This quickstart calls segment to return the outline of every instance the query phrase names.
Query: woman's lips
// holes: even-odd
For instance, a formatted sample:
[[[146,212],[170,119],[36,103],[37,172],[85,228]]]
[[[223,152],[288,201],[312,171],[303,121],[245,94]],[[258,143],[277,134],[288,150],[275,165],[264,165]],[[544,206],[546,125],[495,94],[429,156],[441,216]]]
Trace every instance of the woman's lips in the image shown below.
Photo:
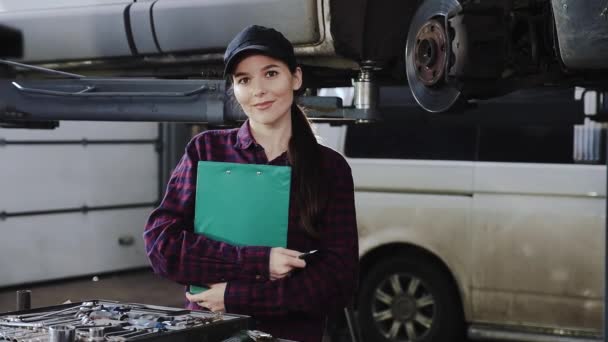
[[[255,108],[262,110],[270,108],[274,102],[275,101],[265,101],[267,102],[262,102],[254,105]]]

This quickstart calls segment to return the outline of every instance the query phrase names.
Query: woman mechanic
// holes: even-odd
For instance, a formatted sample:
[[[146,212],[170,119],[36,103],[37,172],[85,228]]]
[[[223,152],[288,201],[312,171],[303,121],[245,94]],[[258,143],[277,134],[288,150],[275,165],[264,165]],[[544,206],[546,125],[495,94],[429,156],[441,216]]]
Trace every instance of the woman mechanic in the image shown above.
[[[239,128],[207,131],[195,136],[188,144],[168,183],[165,195],[159,206],[151,214],[146,225],[144,235],[147,253],[155,273],[182,284],[196,284],[208,286],[209,290],[196,294],[186,293],[190,309],[203,309],[253,316],[257,329],[281,338],[302,341],[321,341],[327,317],[351,303],[358,276],[358,245],[353,183],[350,167],[339,153],[318,143],[305,113],[295,102],[295,93],[303,86],[302,70],[297,64],[292,44],[279,31],[255,25],[246,28],[236,35],[228,46],[224,56],[225,74],[235,98],[248,118]],[[286,249],[260,246],[236,246],[214,240],[193,232],[193,225],[197,162],[201,160],[291,166],[292,176]],[[307,262],[297,257],[309,250],[318,250],[314,259]]]

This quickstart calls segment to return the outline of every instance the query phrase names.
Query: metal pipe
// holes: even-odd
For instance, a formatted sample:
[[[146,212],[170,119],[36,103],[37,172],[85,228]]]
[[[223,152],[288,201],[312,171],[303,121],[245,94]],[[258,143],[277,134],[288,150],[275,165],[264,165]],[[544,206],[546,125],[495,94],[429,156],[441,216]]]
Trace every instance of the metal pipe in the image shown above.
[[[26,318],[24,318],[21,320],[25,322],[28,321],[32,321],[39,320],[43,318],[54,316],[65,313],[75,313],[79,310],[80,306],[74,306],[76,307],[71,307],[64,309],[56,311],[45,312],[39,313],[39,315],[34,316],[30,316]]]
[[[43,324],[41,323],[37,323],[17,322],[0,322],[0,326],[16,327],[33,328],[38,328],[43,327]]]
[[[18,311],[27,310],[31,309],[31,291],[29,290],[20,290],[16,291],[16,310]]]
[[[354,92],[355,90],[354,99],[354,104],[356,109],[373,109],[377,108],[379,95],[379,90],[373,74],[377,69],[370,63],[361,67],[359,74],[356,80],[353,80]]]
[[[25,64],[11,61],[7,60],[0,60],[0,64],[3,64],[11,66],[24,68],[41,72],[51,74],[73,78],[77,79],[85,77],[82,75],[71,73],[60,71],[42,67]]]
[[[68,324],[76,324],[81,323],[81,319],[75,318],[77,319],[71,318],[62,318],[64,319],[57,318],[59,319],[54,319],[46,321],[40,322],[45,326],[65,325]]]

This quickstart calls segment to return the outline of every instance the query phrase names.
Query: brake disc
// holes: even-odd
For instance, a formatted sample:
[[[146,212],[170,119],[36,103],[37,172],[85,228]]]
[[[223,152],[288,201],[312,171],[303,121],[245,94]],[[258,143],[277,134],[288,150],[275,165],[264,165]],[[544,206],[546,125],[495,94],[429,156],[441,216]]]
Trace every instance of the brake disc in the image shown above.
[[[426,0],[421,4],[412,20],[408,34],[405,57],[406,73],[410,89],[415,99],[421,107],[430,112],[444,112],[451,108],[461,97],[461,92],[456,84],[448,82],[447,73],[452,52],[450,32],[448,28],[448,19],[462,10],[460,3],[456,0]]]

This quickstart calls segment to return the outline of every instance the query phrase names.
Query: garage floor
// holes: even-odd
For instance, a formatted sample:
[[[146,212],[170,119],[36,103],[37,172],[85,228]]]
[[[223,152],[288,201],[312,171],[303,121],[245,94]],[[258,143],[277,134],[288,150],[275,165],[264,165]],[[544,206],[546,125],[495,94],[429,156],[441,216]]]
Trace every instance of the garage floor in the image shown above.
[[[7,288],[0,288],[0,313],[15,310],[16,304],[16,290],[27,289],[31,290],[31,303],[33,308],[44,306],[57,305],[68,301],[77,302],[89,299],[102,299],[177,307],[183,307],[185,300],[183,286],[157,276],[148,269],[139,269],[126,272],[99,275],[80,278],[37,284]]]

